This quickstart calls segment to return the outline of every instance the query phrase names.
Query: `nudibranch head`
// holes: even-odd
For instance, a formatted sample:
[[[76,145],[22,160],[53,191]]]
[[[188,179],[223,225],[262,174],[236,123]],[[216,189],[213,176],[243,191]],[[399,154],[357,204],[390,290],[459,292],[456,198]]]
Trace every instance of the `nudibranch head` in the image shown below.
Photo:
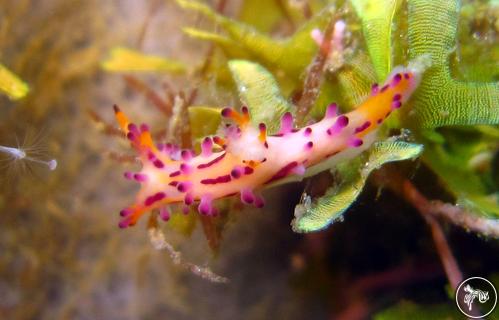
[[[158,209],[161,218],[166,221],[171,217],[173,205],[185,213],[194,205],[201,215],[215,216],[219,212],[213,203],[214,200],[238,194],[243,203],[261,207],[265,204],[259,192],[262,188],[287,181],[296,180],[329,168],[339,161],[354,157],[370,146],[376,136],[376,130],[391,113],[402,107],[417,87],[420,77],[419,71],[412,68],[396,67],[383,85],[373,85],[371,94],[360,106],[346,114],[338,114],[338,106],[333,103],[328,106],[324,118],[319,122],[300,128],[295,128],[292,113],[287,113],[282,116],[280,129],[276,134],[268,135],[266,124],[260,124],[256,127],[252,126],[248,107],[242,107],[240,112],[228,107],[221,111],[221,115],[230,122],[222,129],[223,137],[215,136],[202,139],[200,153],[196,154],[191,150],[182,150],[179,146],[172,144],[154,143],[147,125],[137,125],[130,122],[124,113],[115,105],[114,109],[117,122],[137,153],[142,166],[140,172],[126,172],[124,178],[138,182],[141,187],[134,203],[120,212],[122,219],[119,226],[124,228],[135,224],[143,213]]]

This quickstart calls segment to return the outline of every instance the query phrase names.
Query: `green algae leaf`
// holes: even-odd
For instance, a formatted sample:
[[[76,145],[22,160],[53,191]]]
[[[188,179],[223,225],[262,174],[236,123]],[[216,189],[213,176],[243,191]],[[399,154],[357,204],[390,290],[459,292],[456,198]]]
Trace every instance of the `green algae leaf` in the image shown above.
[[[249,58],[251,57],[245,52],[244,48],[239,45],[231,39],[216,33],[209,32],[202,30],[194,28],[187,27],[182,29],[184,33],[192,37],[197,39],[210,41],[216,44],[224,51],[227,56],[233,56]]]
[[[188,0],[175,0],[182,8],[199,12],[222,28],[227,33],[227,37],[232,40],[234,44],[243,48],[246,53],[252,56],[267,67],[277,69],[296,80],[298,80],[318,50],[317,46],[311,37],[310,32],[315,28],[323,29],[331,18],[331,9],[327,8],[320,12],[297,31],[292,37],[279,40],[275,40],[264,34],[256,30],[253,26],[230,19],[217,13],[207,5],[196,1]],[[196,32],[192,31],[196,29],[189,28],[188,34],[203,39],[208,39],[206,33]],[[227,45],[227,42],[221,42],[219,37],[210,36],[210,40],[214,40],[218,44]],[[231,58],[243,58],[239,56],[231,56]]]
[[[258,64],[244,60],[231,60],[229,63],[229,68],[237,85],[238,92],[243,103],[247,105],[251,114],[252,124],[257,125],[262,122],[267,124],[269,134],[275,133],[279,126],[279,119],[284,113],[292,110],[291,104],[285,99],[281,95],[278,84],[270,72]]]
[[[496,139],[499,139],[499,127],[497,127],[482,125],[484,126],[476,126],[475,129],[477,130],[488,137]]]
[[[278,3],[278,1],[272,0],[263,1],[259,0],[244,0],[239,15],[239,21],[246,23],[253,26],[258,30],[262,32],[268,32],[272,30],[279,22],[284,16],[282,10],[283,5]],[[255,14],[256,11],[259,14]]]
[[[458,198],[457,205],[458,205],[475,214],[489,218],[495,219],[499,219],[499,192],[488,195],[466,195],[468,196]]]
[[[160,56],[148,55],[142,53],[128,48],[120,47],[111,48],[110,56],[100,64],[105,71],[118,72],[162,72],[178,74],[184,73],[187,68],[185,64],[181,62],[161,57]]]
[[[251,25],[261,32],[270,32],[279,28],[285,23],[291,27],[294,27],[308,20],[304,8],[303,3],[297,5],[297,3],[292,1],[272,0],[263,1],[259,0],[244,0],[238,15],[238,20],[244,23]],[[307,4],[310,10],[310,15],[312,15],[324,8],[324,1],[320,0],[308,0]],[[258,11],[258,15],[254,13]]]
[[[449,65],[449,54],[455,49],[456,41],[459,7],[459,0],[409,0],[409,54],[411,58],[427,54],[431,55],[432,65],[425,73],[422,81],[413,99],[413,109],[406,115],[405,124],[422,128],[431,128],[454,125],[495,124],[499,123],[499,82],[486,83],[458,81],[452,78]]]
[[[188,109],[188,113],[192,139],[197,140],[205,137],[211,135],[215,134],[221,122],[221,108],[218,108],[206,106],[190,106]]]
[[[348,163],[343,163],[337,168],[342,180],[339,186],[331,188],[327,191],[325,195],[313,201],[306,200],[304,204],[299,204],[295,210],[295,218],[292,223],[293,230],[296,232],[310,232],[322,230],[341,216],[351,205],[360,194],[370,173],[384,164],[390,162],[413,159],[419,156],[423,150],[423,146],[418,144],[414,144],[401,141],[395,141],[387,140],[387,141],[375,143],[369,150],[367,154],[367,161],[362,161],[360,157]]]
[[[392,21],[398,6],[399,0],[352,0],[351,2],[362,22],[362,29],[371,59],[377,74],[378,81],[383,81],[389,73],[392,68]]]
[[[29,92],[29,88],[28,84],[24,82],[16,75],[4,66],[5,65],[0,64],[0,91],[6,94],[9,98],[13,100],[17,100],[23,98]]]
[[[174,212],[170,217],[168,225],[171,230],[174,230],[180,234],[187,236],[191,235],[195,229],[198,219],[197,215],[191,214],[186,215],[181,212]]]
[[[446,188],[456,199],[457,204],[473,214],[490,218],[499,218],[499,192],[495,191],[493,179],[490,168],[486,170],[482,167],[489,167],[497,148],[496,138],[490,138],[479,130],[475,128],[467,130],[446,130],[444,142],[430,141],[425,142],[426,150],[423,159],[426,164],[439,175]]]
[[[368,55],[360,51],[348,58],[340,69],[334,74],[334,78],[322,83],[319,94],[308,116],[315,119],[322,118],[328,105],[332,102],[338,103],[344,113],[345,112],[352,110],[365,100],[368,96],[370,92],[372,84],[376,82],[376,75]]]
[[[462,314],[451,304],[425,305],[418,305],[409,301],[401,301],[400,303],[378,313],[374,317],[375,320],[388,320],[411,319],[424,319],[433,320],[431,319],[439,320],[443,319],[447,320],[460,319],[464,318]]]
[[[344,95],[346,101],[351,109],[354,108],[364,101],[370,92],[372,84],[376,82],[376,77],[374,73],[373,67],[369,60],[368,56],[362,53],[358,53],[348,62],[338,74],[338,78],[341,88],[342,95]]]

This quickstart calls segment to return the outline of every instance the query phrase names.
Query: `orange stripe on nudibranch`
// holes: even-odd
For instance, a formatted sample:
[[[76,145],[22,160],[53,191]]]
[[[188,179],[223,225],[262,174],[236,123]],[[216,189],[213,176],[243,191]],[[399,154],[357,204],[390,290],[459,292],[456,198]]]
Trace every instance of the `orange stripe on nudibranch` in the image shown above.
[[[367,148],[375,139],[376,130],[388,115],[402,106],[409,98],[417,86],[420,76],[414,69],[397,67],[383,85],[373,85],[370,96],[359,106],[348,114],[338,115],[338,105],[333,103],[327,107],[324,118],[320,121],[300,129],[294,127],[292,114],[288,112],[282,116],[280,129],[276,135],[267,135],[267,126],[262,123],[256,128],[251,126],[248,108],[244,106],[240,112],[230,108],[224,108],[220,114],[232,122],[223,128],[224,137],[205,137],[201,143],[201,152],[196,156],[192,150],[182,150],[177,146],[170,144],[155,144],[146,125],[138,126],[130,122],[124,113],[116,105],[114,109],[118,124],[139,154],[142,165],[141,171],[136,173],[126,172],[125,178],[139,183],[141,187],[134,204],[120,212],[122,219],[119,225],[123,227],[134,225],[142,214],[154,209],[159,209],[161,218],[166,221],[171,217],[171,206],[179,206],[183,212],[188,212],[190,206],[196,205],[200,215],[216,215],[218,211],[212,201],[240,193],[241,202],[259,207],[263,206],[264,202],[258,191],[265,186],[281,182],[293,177],[300,178],[329,168],[345,152],[350,157],[354,157]],[[215,144],[221,147],[222,151],[214,151]]]

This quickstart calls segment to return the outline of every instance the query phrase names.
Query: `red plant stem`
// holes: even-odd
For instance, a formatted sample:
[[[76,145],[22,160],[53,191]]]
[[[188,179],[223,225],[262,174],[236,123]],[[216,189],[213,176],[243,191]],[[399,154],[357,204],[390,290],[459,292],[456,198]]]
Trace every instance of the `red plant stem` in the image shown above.
[[[463,279],[463,277],[456,260],[452,253],[452,252],[445,236],[441,226],[435,217],[431,213],[432,204],[418,191],[410,181],[404,179],[402,186],[402,191],[404,198],[412,204],[421,214],[430,227],[433,239],[448,279],[453,289],[457,289],[458,285]]]
[[[128,75],[124,75],[123,77],[125,81],[130,87],[139,92],[143,93],[150,102],[160,111],[168,117],[172,115],[172,106],[166,102],[157,94],[143,82],[137,78],[133,76]]]
[[[439,265],[426,263],[420,264],[406,263],[385,271],[364,276],[359,278],[349,285],[343,296],[345,307],[338,313],[331,317],[331,319],[346,319],[350,320],[357,319],[367,319],[376,306],[371,297],[380,290],[386,290],[389,288],[401,287],[405,285],[431,279],[441,275],[441,269]]]
[[[190,125],[189,121],[188,108],[190,105],[190,101],[194,100],[191,96],[187,97],[183,91],[179,91],[179,96],[182,100],[182,109],[180,115],[180,121],[177,125],[177,131],[179,135],[182,148],[192,148],[192,138]],[[194,90],[194,96],[196,93]]]
[[[322,83],[323,79],[324,67],[331,49],[331,38],[333,34],[334,27],[334,23],[331,21],[328,25],[324,33],[324,39],[317,54],[310,65],[303,87],[302,93],[300,98],[296,105],[296,120],[298,124],[302,124],[313,105],[319,93],[319,89]]]
[[[395,170],[389,168],[396,169],[396,167],[385,166],[386,167],[373,173],[374,183],[381,187],[387,186],[393,192],[403,198],[418,210],[430,228],[433,240],[447,277],[450,284],[455,290],[463,278],[462,273],[448,243],[441,226],[434,215],[434,203],[421,194],[411,182],[402,176]]]
[[[431,212],[435,215],[442,217],[454,224],[481,234],[484,235],[495,238],[499,238],[499,221],[478,216],[472,213],[468,212],[463,208],[437,200],[431,202],[432,208]]]

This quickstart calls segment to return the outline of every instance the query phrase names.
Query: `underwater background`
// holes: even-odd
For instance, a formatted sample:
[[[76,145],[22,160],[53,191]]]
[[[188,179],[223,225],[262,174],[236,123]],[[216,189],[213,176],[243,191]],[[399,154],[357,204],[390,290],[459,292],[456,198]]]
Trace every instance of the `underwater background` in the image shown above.
[[[455,284],[470,276],[483,276],[499,286],[499,126],[499,5],[498,1],[362,0],[350,1],[302,0],[220,0],[214,1],[133,0],[0,0],[0,146],[17,147],[39,163],[0,151],[0,319],[464,319],[454,301]],[[156,213],[142,219],[134,228],[118,229],[119,211],[134,199],[138,187],[123,178],[124,171],[140,167],[114,120],[113,104],[119,105],[134,121],[148,123],[157,138],[196,148],[203,135],[212,134],[220,124],[220,107],[248,104],[252,112],[272,126],[287,107],[305,123],[320,119],[329,103],[336,100],[346,113],[368,96],[372,82],[383,82],[394,66],[407,64],[422,54],[428,54],[432,60],[407,112],[395,116],[381,129],[380,140],[402,139],[407,149],[397,150],[385,144],[332,173],[328,172],[294,183],[264,190],[265,208],[258,209],[241,205],[237,199],[220,200],[221,216],[212,219],[195,213],[173,215],[168,223],[156,222]],[[310,31],[320,29],[327,40],[339,20],[346,25],[340,48],[315,43]],[[300,229],[300,217],[293,215],[301,208],[319,224]],[[53,170],[44,162],[55,158],[58,166]],[[406,155],[420,145],[424,153]],[[307,194],[318,200],[308,208]],[[363,172],[368,161],[377,165]],[[488,317],[499,318],[497,309]]]

